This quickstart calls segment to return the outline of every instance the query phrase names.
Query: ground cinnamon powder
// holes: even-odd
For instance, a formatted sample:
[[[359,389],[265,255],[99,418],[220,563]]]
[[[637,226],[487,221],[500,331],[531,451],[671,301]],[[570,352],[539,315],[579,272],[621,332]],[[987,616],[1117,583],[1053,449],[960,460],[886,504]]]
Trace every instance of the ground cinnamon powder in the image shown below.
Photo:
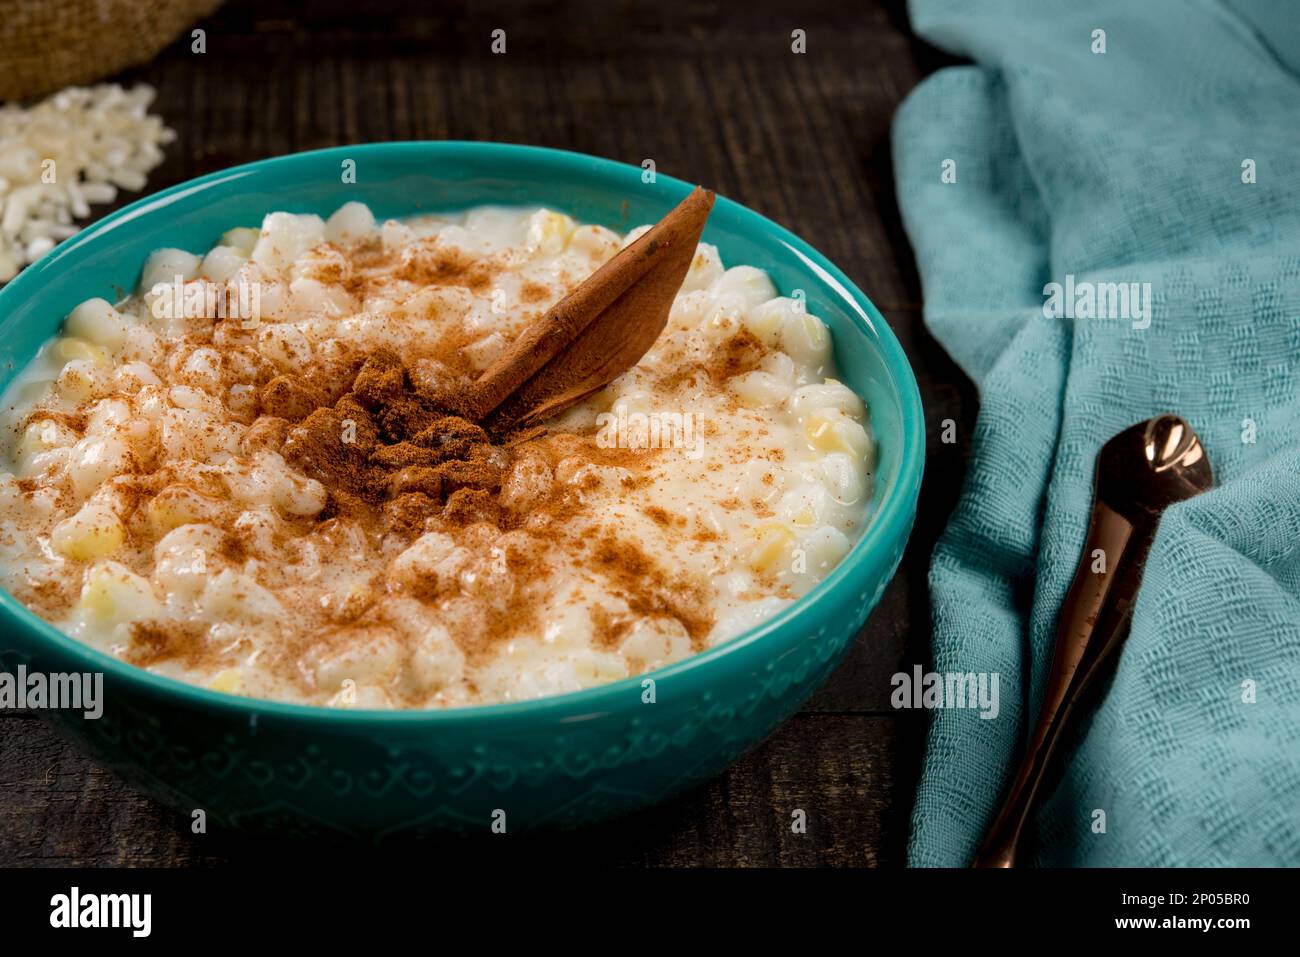
[[[481,427],[445,410],[453,399],[431,395],[413,382],[409,371],[395,353],[385,350],[370,354],[359,367],[349,390],[331,405],[318,404],[308,412],[305,408],[314,388],[281,375],[262,389],[263,409],[285,419],[302,418],[288,430],[281,451],[289,465],[323,484],[331,496],[327,514],[361,518],[383,516],[391,526],[418,532],[428,518],[439,516],[459,525],[489,517],[512,457],[508,448],[495,444]]]
[[[330,405],[318,406],[289,428],[281,452],[292,467],[324,484],[329,493],[328,516],[381,522],[384,531],[397,531],[412,538],[429,529],[462,530],[456,537],[470,544],[491,528],[503,533],[527,521],[553,526],[581,509],[582,488],[556,483],[521,516],[503,504],[502,487],[515,461],[536,456],[553,468],[558,460],[579,452],[588,461],[637,471],[647,460],[646,453],[623,449],[602,449],[574,435],[545,436],[542,428],[499,441],[474,423],[447,411],[457,398],[432,394],[417,384],[396,354],[382,350],[365,357],[348,390]],[[563,546],[587,551],[590,562],[628,607],[631,615],[614,618],[602,611],[593,612],[597,644],[613,647],[639,617],[673,617],[682,623],[696,648],[702,648],[714,623],[705,584],[667,571],[639,547],[608,530],[590,542],[565,541]],[[487,654],[503,639],[535,625],[535,597],[528,590],[549,575],[542,539],[532,538],[536,550],[507,549],[511,585],[500,601],[482,606],[474,628],[459,630],[455,639],[472,659]],[[300,413],[311,390],[291,381],[272,382],[263,391],[264,410],[286,418]],[[456,596],[426,594],[426,602],[461,601]],[[664,513],[655,518],[660,525],[680,524]],[[634,473],[627,484],[634,489],[641,481]],[[360,619],[380,618],[378,608]]]
[[[649,617],[671,617],[677,619],[686,630],[696,651],[702,649],[714,624],[707,590],[702,582],[687,576],[670,573],[634,543],[619,538],[612,533],[605,533],[592,544],[590,554],[594,566],[601,570],[635,615]],[[596,617],[599,643],[610,645],[623,636],[625,624],[612,620],[607,614]]]

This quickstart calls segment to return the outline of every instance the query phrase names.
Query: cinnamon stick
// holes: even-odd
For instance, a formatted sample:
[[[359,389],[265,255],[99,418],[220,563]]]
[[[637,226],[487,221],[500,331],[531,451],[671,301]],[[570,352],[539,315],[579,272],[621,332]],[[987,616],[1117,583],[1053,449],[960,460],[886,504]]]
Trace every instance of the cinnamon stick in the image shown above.
[[[462,403],[464,413],[496,432],[532,427],[594,393],[639,361],[665,328],[672,303],[689,269],[715,194],[699,187],[645,234],[616,255],[532,325],[475,382]]]

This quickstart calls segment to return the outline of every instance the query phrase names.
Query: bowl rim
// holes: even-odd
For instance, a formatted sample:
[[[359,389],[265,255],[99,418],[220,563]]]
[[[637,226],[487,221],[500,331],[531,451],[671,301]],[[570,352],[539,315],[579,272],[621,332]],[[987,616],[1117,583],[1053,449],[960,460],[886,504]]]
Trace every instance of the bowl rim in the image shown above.
[[[762,644],[773,633],[808,615],[837,588],[850,587],[853,577],[877,551],[906,536],[913,519],[924,466],[925,421],[917,382],[901,344],[875,305],[835,264],[805,241],[772,220],[719,193],[714,204],[778,239],[811,271],[840,294],[843,305],[853,304],[850,321],[862,326],[880,352],[900,404],[903,438],[897,480],[885,491],[864,532],[830,574],[807,593],[756,626],[720,644],[654,670],[583,689],[519,701],[464,705],[432,709],[345,709],[251,697],[218,691],[139,668],[67,635],[20,603],[7,589],[0,588],[0,611],[92,672],[100,671],[144,692],[180,705],[199,706],[245,715],[371,727],[461,723],[529,718],[552,712],[572,712],[567,721],[616,711],[619,699],[636,701],[646,679],[662,682],[707,669],[716,662],[736,658]],[[642,167],[575,151],[494,141],[408,140],[340,146],[283,154],[212,172],[146,195],[100,219],[55,248],[0,289],[0,311],[11,298],[36,296],[40,274],[96,237],[157,208],[165,210],[168,200],[257,173],[266,168],[335,156],[353,159],[364,153],[425,152],[513,154],[527,161],[580,165],[590,171],[641,177]],[[684,197],[693,184],[658,172],[655,182]]]

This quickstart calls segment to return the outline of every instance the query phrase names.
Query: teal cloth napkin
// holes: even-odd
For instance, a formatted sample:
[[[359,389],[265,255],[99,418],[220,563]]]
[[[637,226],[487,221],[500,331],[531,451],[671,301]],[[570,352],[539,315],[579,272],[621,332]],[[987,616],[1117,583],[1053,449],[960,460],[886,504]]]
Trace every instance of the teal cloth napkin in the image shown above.
[[[999,674],[1000,710],[991,721],[975,710],[935,709],[914,812],[909,857],[915,866],[967,865],[990,819],[1039,707],[1061,604],[1085,538],[1096,452],[1113,433],[1163,411],[1185,416],[1206,443],[1219,487],[1166,512],[1148,562],[1130,636],[1104,698],[1065,747],[1038,816],[1031,862],[1043,865],[1300,865],[1300,78],[1300,5],[1275,3],[1151,0],[1080,4],[1067,0],[913,0],[910,13],[919,36],[977,65],[943,69],[925,80],[901,106],[893,127],[897,193],[924,287],[926,325],[979,387],[981,403],[964,490],[932,560],[934,670]],[[1071,278],[1078,298],[1087,283],[1150,283],[1150,309],[1144,326],[1140,296],[1120,318],[1047,318],[1044,286]]]

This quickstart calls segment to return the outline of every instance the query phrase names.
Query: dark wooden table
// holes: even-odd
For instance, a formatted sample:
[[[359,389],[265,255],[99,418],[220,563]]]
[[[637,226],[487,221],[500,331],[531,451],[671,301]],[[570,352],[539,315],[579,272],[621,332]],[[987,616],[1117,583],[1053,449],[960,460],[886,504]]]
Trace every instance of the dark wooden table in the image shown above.
[[[192,54],[188,34],[151,63],[118,79],[149,82],[160,91],[156,109],[179,134],[149,189],[266,156],[354,142],[411,139],[497,140],[568,148],[636,164],[653,157],[660,171],[714,188],[805,236],[845,270],[879,305],[912,359],[926,407],[930,440],[916,529],[902,567],[841,668],[796,717],[726,774],[668,805],[570,834],[449,842],[438,854],[632,865],[901,865],[927,717],[889,708],[890,676],[928,659],[927,559],[956,498],[977,407],[973,388],[921,326],[919,281],[896,206],[890,157],[890,121],[898,102],[941,58],[912,39],[897,4],[835,0],[662,3],[507,0],[489,3],[316,2],[231,2],[205,22],[207,53]],[[138,795],[71,749],[32,714],[0,712],[0,865],[177,865],[293,859],[341,852],[219,833],[192,836],[187,818]],[[957,422],[959,443],[939,443],[940,422]],[[794,809],[807,813],[807,833],[793,834],[789,823]],[[506,30],[507,54],[489,52],[494,29]],[[790,51],[794,29],[806,31],[807,53]]]

